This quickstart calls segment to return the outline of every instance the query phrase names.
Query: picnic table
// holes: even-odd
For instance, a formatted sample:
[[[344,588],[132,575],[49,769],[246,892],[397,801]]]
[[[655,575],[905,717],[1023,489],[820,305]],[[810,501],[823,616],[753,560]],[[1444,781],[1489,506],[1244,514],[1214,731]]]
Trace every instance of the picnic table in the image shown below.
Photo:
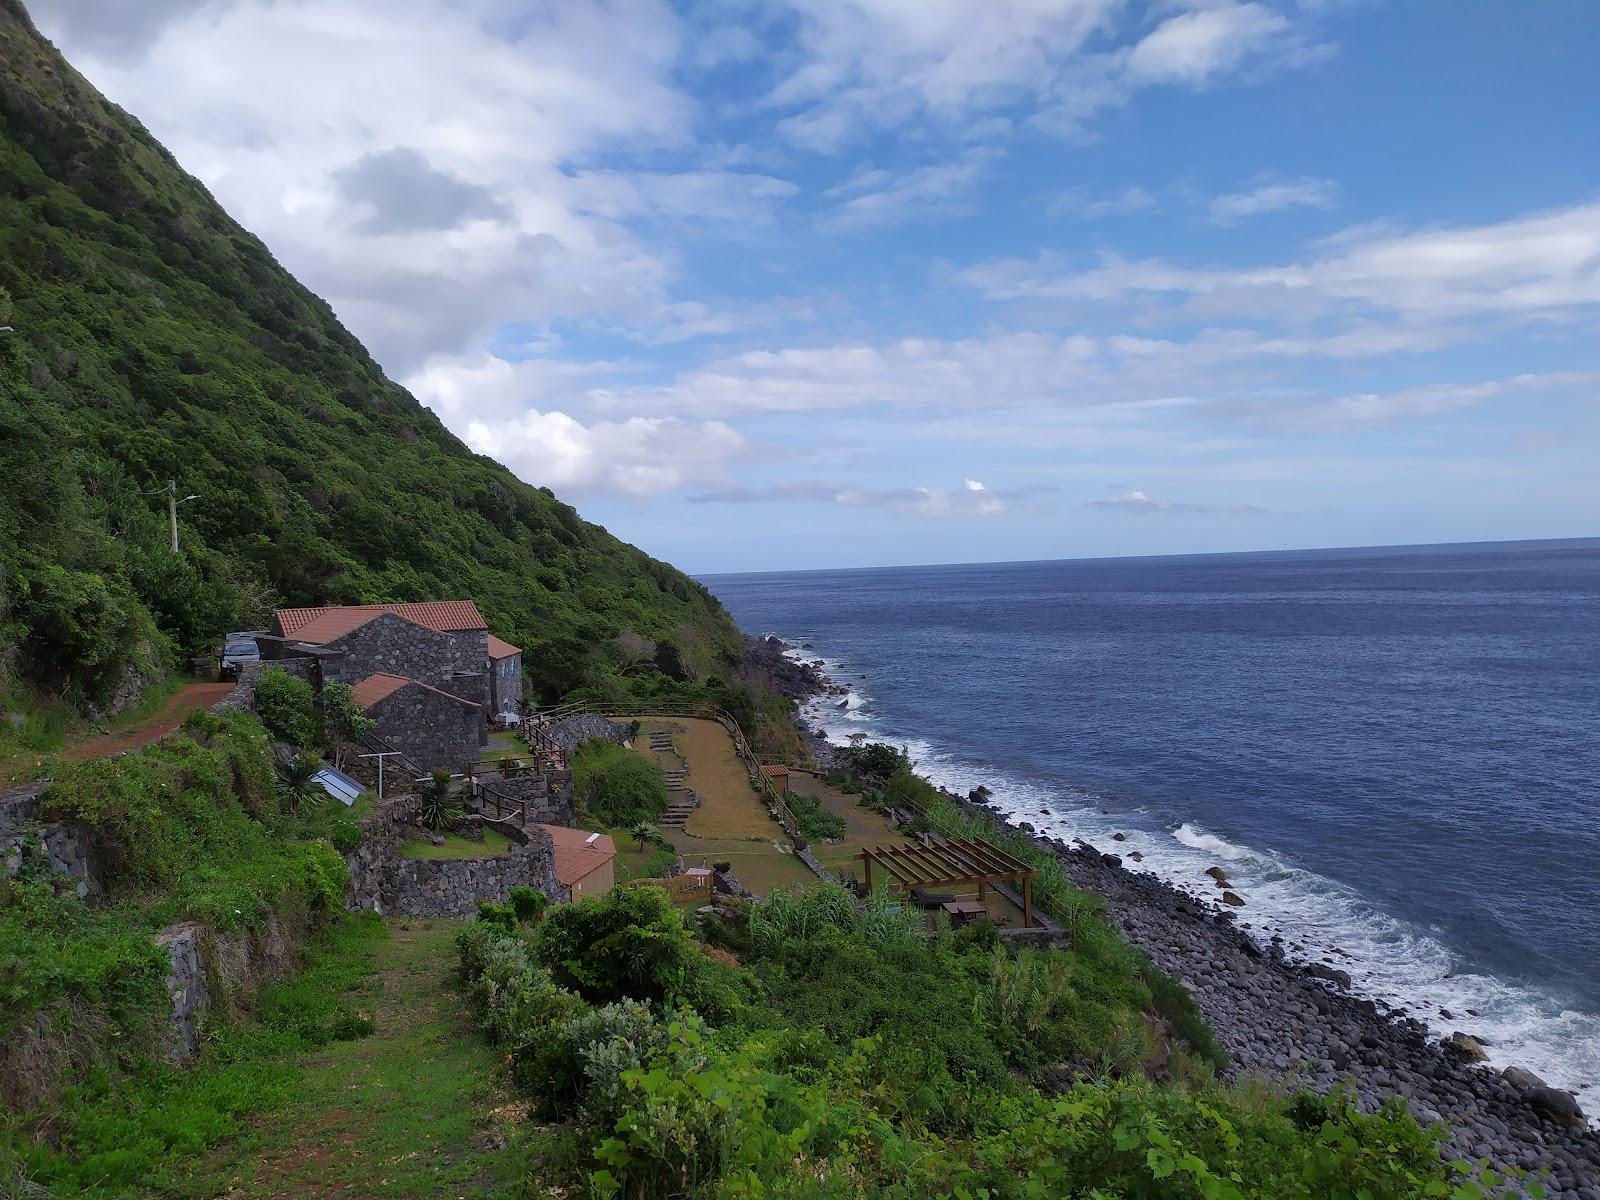
[[[941,907],[950,917],[953,924],[960,925],[974,921],[986,915],[986,905],[976,901],[952,901],[944,902]]]

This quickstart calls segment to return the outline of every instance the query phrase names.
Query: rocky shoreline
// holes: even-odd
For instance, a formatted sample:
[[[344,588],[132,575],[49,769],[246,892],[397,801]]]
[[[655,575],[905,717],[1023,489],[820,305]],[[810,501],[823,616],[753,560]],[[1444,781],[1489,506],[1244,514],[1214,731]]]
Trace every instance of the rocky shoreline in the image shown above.
[[[951,795],[951,800],[1028,834],[1058,859],[1073,883],[1102,897],[1126,939],[1187,986],[1230,1060],[1232,1076],[1253,1075],[1325,1092],[1344,1084],[1355,1087],[1368,1111],[1390,1096],[1402,1097],[1420,1121],[1445,1121],[1452,1127],[1451,1152],[1541,1174],[1553,1200],[1600,1200],[1600,1134],[1589,1128],[1573,1096],[1514,1066],[1498,1072],[1480,1063],[1481,1046],[1463,1033],[1441,1043],[1420,1021],[1349,993],[1349,976],[1321,964],[1298,964],[1287,960],[1279,936],[1261,945],[1237,925],[1230,911],[1216,909],[1154,875],[1126,868],[1121,857],[1080,841],[1073,845],[1037,834],[1029,824],[1009,821],[980,788],[970,797]],[[836,750],[821,731],[796,720],[819,762],[831,766]],[[831,691],[835,685],[810,664],[795,663],[816,678],[800,701]]]

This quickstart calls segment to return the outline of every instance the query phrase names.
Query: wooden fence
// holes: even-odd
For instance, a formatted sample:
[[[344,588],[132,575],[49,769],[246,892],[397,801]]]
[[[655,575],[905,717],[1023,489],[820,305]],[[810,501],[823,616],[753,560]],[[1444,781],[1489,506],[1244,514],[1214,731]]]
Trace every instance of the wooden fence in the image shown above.
[[[664,888],[673,901],[701,900],[710,900],[712,893],[711,875],[685,875],[666,878],[646,878],[627,881],[623,886],[631,887],[644,886],[658,886]]]

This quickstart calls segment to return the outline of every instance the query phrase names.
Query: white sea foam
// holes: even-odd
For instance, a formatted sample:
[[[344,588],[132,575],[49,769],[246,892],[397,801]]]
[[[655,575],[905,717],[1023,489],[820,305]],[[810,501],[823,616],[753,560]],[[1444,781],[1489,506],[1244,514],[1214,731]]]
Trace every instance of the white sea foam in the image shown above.
[[[1221,909],[1221,891],[1204,871],[1222,865],[1233,890],[1248,902],[1233,914],[1261,943],[1278,934],[1291,960],[1331,964],[1350,974],[1355,992],[1421,1020],[1440,1038],[1460,1029],[1482,1039],[1495,1066],[1519,1065],[1534,1071],[1552,1085],[1575,1091],[1587,1114],[1600,1115],[1600,1014],[1573,1009],[1549,992],[1473,970],[1430,932],[1381,910],[1350,887],[1299,866],[1282,855],[1227,839],[1191,821],[1169,828],[1138,812],[1107,813],[1103,797],[1066,788],[1047,788],[966,760],[921,738],[903,736],[869,708],[870,695],[851,690],[860,703],[840,710],[837,696],[818,697],[804,706],[803,715],[837,745],[858,734],[904,746],[923,774],[936,784],[962,794],[981,784],[990,789],[992,802],[1013,821],[1025,821],[1041,832],[1070,841],[1078,838],[1122,855],[1125,866],[1150,873]],[[848,663],[812,652],[799,652],[802,661],[825,660],[828,677],[840,680],[859,674]]]

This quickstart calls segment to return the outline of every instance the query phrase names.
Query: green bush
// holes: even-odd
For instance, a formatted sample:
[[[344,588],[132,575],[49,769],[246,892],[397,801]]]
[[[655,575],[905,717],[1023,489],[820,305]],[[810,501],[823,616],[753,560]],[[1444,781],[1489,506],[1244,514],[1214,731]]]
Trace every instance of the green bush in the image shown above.
[[[1364,1116],[1348,1097],[1279,1099],[1268,1093],[1155,1084],[1138,1076],[1139,1058],[1121,1062],[1123,1078],[1107,1078],[1103,1056],[1141,1012],[1105,995],[1094,964],[1054,951],[1013,952],[986,939],[928,935],[919,917],[879,904],[860,912],[838,888],[803,894],[780,893],[753,908],[741,944],[746,971],[691,955],[719,975],[725,1011],[713,1029],[702,1018],[715,988],[694,981],[655,1002],[632,999],[585,1003],[534,960],[544,937],[475,925],[458,937],[463,973],[488,1034],[507,1051],[513,1081],[536,1101],[543,1119],[563,1122],[563,1153],[546,1160],[537,1186],[611,1197],[886,1197],[890,1200],[976,1199],[1317,1200],[1363,1196],[1379,1200],[1506,1194],[1496,1177],[1468,1164],[1445,1162],[1439,1133],[1422,1129],[1395,1104]],[[1066,1093],[1048,1095],[1026,1082],[1031,1071],[1077,1065],[1081,1080]],[[604,937],[605,929],[582,920],[569,929]]]
[[[609,827],[628,827],[658,818],[668,807],[668,794],[662,768],[654,760],[601,739],[589,739],[577,747],[572,763],[576,801],[596,822]]]
[[[317,711],[315,695],[309,683],[278,668],[271,668],[262,674],[256,686],[253,708],[274,740],[302,749],[311,749],[322,746],[321,724]]]
[[[662,887],[643,886],[614,889],[606,894],[554,909],[539,928],[537,943],[538,957],[559,984],[577,992],[588,1002],[602,1004],[627,999],[656,1002],[679,996],[685,985],[690,959],[696,953],[680,916]]]
[[[542,919],[549,902],[548,896],[541,890],[526,886],[517,886],[509,889],[508,898],[517,920],[525,924],[534,924]]]
[[[794,794],[786,798],[786,802],[796,821],[801,836],[809,842],[824,841],[835,838],[842,838],[848,830],[845,819],[826,807],[820,798],[810,794]]]
[[[339,818],[334,823],[330,832],[329,839],[334,848],[344,855],[357,849],[363,840],[362,830],[357,823],[346,818]]]

